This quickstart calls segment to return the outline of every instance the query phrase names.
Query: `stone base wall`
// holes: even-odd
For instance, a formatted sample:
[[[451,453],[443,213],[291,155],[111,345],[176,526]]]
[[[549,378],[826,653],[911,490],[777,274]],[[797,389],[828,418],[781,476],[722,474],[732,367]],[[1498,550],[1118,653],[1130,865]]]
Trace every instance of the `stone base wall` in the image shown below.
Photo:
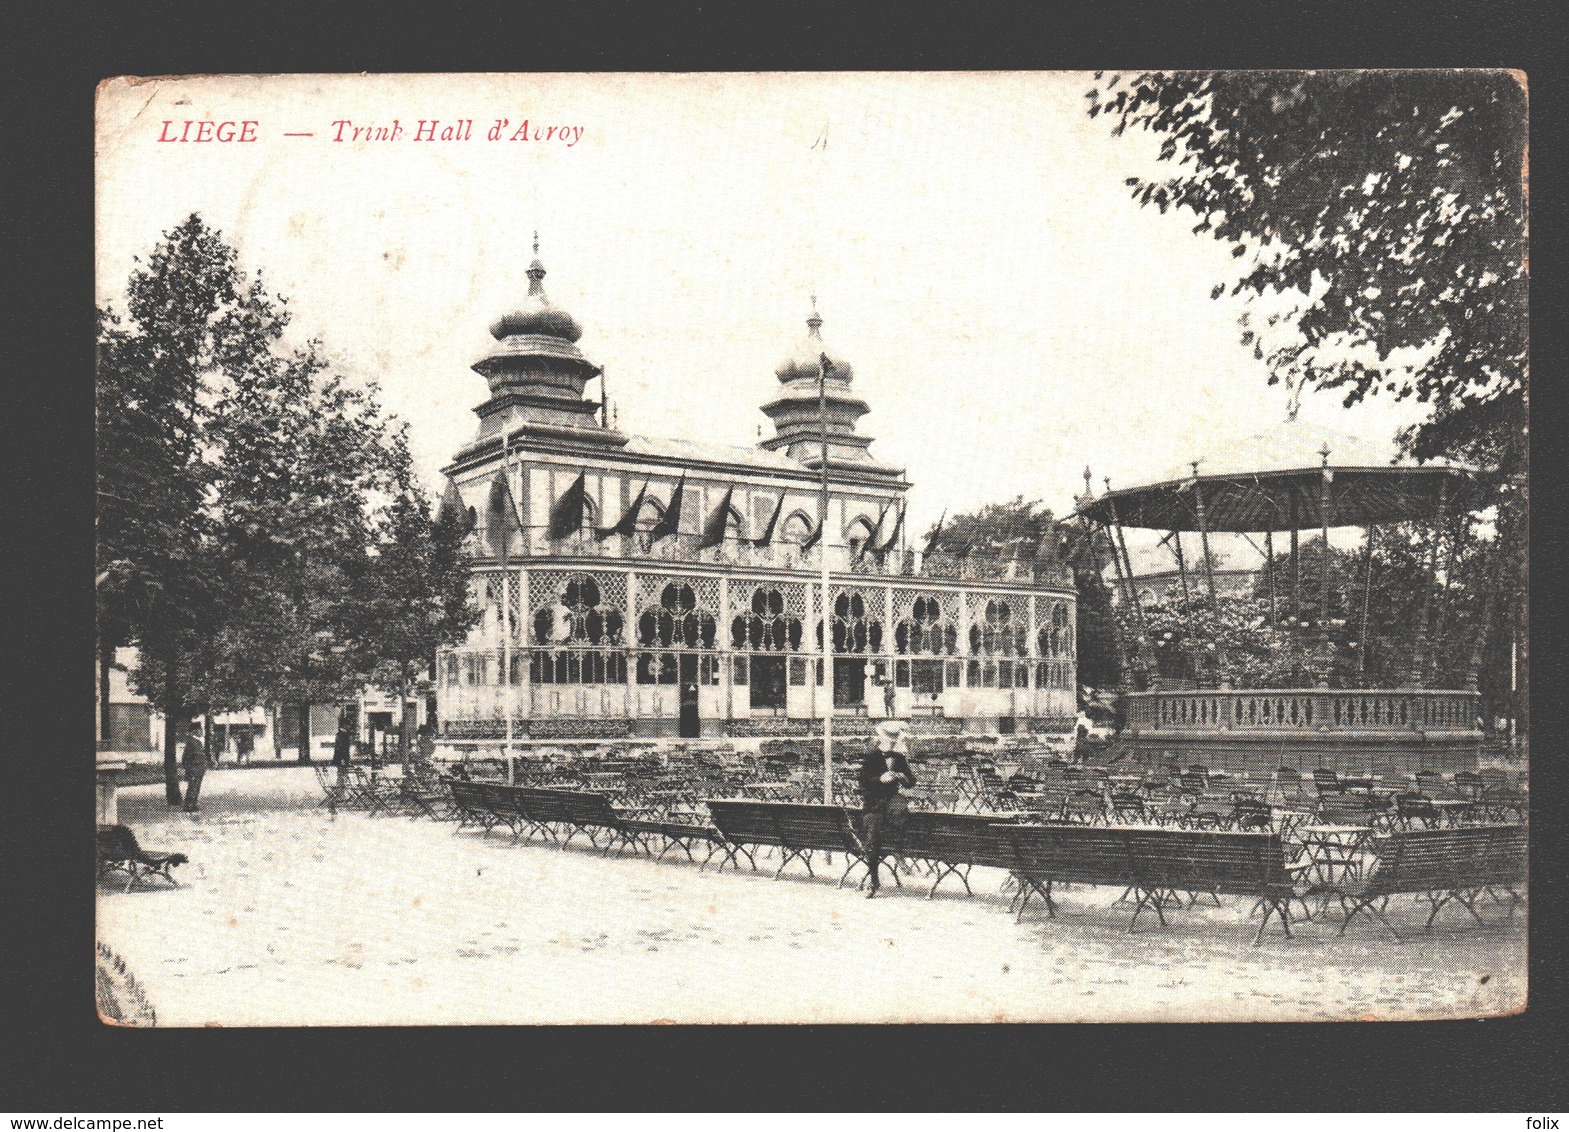
[[[1377,737],[1340,735],[1333,732],[1269,738],[1222,732],[1145,732],[1123,736],[1123,742],[1132,750],[1128,760],[1144,766],[1172,762],[1184,766],[1197,764],[1232,773],[1268,773],[1283,765],[1308,773],[1321,766],[1340,773],[1368,771],[1389,775],[1407,775],[1426,770],[1447,774],[1478,769],[1481,749],[1480,737],[1427,737],[1417,734]]]

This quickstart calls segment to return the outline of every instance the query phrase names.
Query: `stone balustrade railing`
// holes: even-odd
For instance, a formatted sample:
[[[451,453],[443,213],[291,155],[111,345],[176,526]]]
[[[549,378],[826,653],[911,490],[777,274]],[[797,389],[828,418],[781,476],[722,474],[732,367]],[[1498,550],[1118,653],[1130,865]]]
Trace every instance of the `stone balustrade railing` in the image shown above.
[[[1290,733],[1337,731],[1435,731],[1476,732],[1479,694],[1469,691],[1412,689],[1256,689],[1252,690],[1156,691],[1126,695],[1128,728],[1133,731],[1221,731]]]

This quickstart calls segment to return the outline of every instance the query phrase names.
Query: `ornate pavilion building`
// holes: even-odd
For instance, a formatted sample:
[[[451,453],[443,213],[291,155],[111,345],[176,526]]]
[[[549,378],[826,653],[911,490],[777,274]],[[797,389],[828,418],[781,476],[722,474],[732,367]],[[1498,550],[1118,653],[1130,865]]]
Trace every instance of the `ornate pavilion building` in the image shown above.
[[[471,522],[472,591],[484,616],[464,646],[441,652],[436,683],[441,731],[449,740],[820,735],[824,713],[834,711],[836,733],[862,733],[890,711],[923,732],[1026,731],[1069,736],[1076,716],[1072,575],[1054,558],[1000,561],[905,547],[903,469],[879,462],[856,426],[869,407],[853,390],[854,368],[825,345],[814,309],[805,339],[775,370],[780,388],[763,408],[775,431],[753,449],[628,435],[610,426],[604,406],[584,395],[599,370],[580,350],[578,322],[546,297],[538,258],[528,267],[529,291],[521,306],[489,327],[496,344],[473,368],[489,382],[476,437],[450,463],[444,507],[463,509]],[[832,573],[827,601],[833,669],[831,706],[822,680],[823,555]],[[832,488],[825,532],[818,528],[824,439]],[[826,365],[821,414],[818,375]]]

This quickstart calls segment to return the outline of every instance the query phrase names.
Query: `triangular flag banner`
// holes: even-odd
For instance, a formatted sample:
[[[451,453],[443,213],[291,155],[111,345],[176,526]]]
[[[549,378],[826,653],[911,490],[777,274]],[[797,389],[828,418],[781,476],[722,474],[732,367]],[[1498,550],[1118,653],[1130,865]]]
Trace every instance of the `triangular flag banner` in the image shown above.
[[[781,493],[779,500],[767,525],[762,535],[752,540],[752,544],[757,547],[765,547],[770,545],[785,499],[785,494]]]
[[[650,533],[650,541],[656,541],[679,532],[684,494],[684,482],[685,476],[684,472],[671,496],[670,501],[663,516]]]
[[[856,550],[853,558],[857,560],[869,551],[877,551],[876,532],[880,530],[887,513],[889,504],[885,503],[876,521],[867,537]]]
[[[820,521],[815,530],[801,544],[800,550],[805,551],[810,550],[822,538],[824,522]]]
[[[698,550],[718,545],[724,542],[733,492],[733,486],[728,488],[716,507],[706,520],[702,535],[697,545]]]
[[[825,353],[820,353],[820,362],[823,374],[826,375],[834,373],[835,369]]]
[[[923,552],[923,556],[932,554],[940,542],[942,532],[946,517],[946,512],[944,511],[936,527],[929,537]]]
[[[597,535],[601,539],[614,535],[630,535],[635,532],[637,519],[642,509],[648,486],[646,480],[621,518],[614,526],[598,528]]]
[[[449,476],[445,490],[438,506],[437,523],[455,522],[460,525],[465,535],[473,529],[473,523],[455,482]]]
[[[498,473],[491,485],[487,518],[486,537],[494,554],[505,556],[511,553],[523,530],[505,476]]]
[[[906,509],[902,507],[895,524],[888,538],[877,551],[881,555],[885,555],[895,547],[899,539],[905,519]]]
[[[553,541],[566,538],[580,530],[583,522],[586,498],[586,468],[568,489],[553,505],[550,517],[549,536]]]

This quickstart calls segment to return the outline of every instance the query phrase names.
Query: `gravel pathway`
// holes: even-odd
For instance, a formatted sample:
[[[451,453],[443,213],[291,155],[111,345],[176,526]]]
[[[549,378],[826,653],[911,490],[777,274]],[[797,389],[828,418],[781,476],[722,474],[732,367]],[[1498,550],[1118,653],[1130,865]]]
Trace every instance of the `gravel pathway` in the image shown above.
[[[952,880],[930,901],[920,883],[872,901],[794,865],[776,882],[766,873],[700,871],[683,859],[650,860],[523,842],[502,833],[455,832],[452,823],[320,811],[315,780],[304,768],[209,773],[200,816],[166,809],[158,786],[124,790],[119,813],[148,847],[188,853],[179,889],[99,887],[98,938],[125,959],[165,1026],[699,1022],[1381,1020],[1491,1016],[1523,1009],[1526,994],[1524,917],[1505,925],[1496,909],[1485,929],[1446,909],[1433,935],[1395,944],[1376,923],[1358,921],[1341,940],[1330,923],[1305,925],[1289,940],[1274,925],[1255,949],[1245,900],[1183,909],[1163,931],[1146,915],[1130,937],[1127,909],[1110,889],[1068,889],[1054,921],[1035,906],[1015,925],[997,873],[976,870],[971,898]],[[1426,913],[1404,900],[1392,909],[1417,928]]]

